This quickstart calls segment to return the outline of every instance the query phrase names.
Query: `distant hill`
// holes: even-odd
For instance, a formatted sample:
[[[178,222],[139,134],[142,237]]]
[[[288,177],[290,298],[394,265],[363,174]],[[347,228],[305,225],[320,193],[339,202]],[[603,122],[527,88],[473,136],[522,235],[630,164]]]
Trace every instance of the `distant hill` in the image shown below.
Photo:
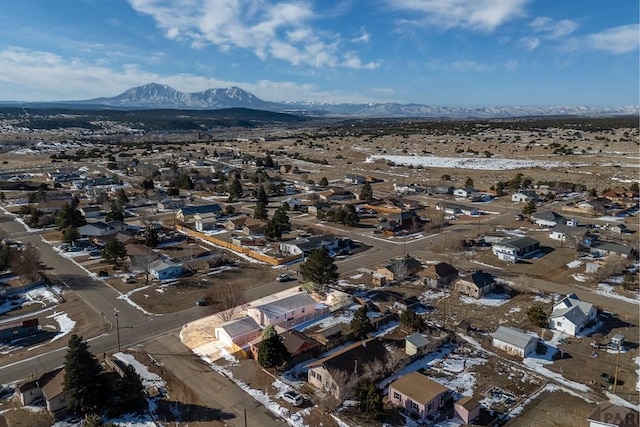
[[[291,102],[273,102],[265,101],[238,87],[220,88],[191,93],[178,91],[167,85],[152,83],[129,89],[116,96],[76,101],[27,103],[11,102],[0,102],[0,106],[18,105],[45,108],[106,109],[119,109],[123,110],[140,109],[212,110],[234,108],[244,108],[300,115],[385,118],[403,117],[472,118],[500,118],[538,116],[601,116],[640,115],[640,106],[553,106],[543,107],[521,106],[484,106],[480,107],[434,106],[415,104],[381,103],[368,104],[364,103]]]

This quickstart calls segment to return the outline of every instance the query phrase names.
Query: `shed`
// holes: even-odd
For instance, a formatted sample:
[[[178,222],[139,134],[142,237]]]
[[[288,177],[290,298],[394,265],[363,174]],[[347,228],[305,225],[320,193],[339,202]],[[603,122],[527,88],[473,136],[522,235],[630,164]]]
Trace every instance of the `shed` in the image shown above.
[[[471,424],[474,420],[478,418],[480,414],[480,404],[477,399],[471,396],[466,396],[454,403],[454,411],[455,415],[459,418],[466,424]]]
[[[509,354],[519,356],[523,358],[535,350],[539,339],[526,333],[520,329],[502,326],[500,326],[493,334],[492,346],[493,346],[505,351]]]
[[[405,338],[405,353],[410,356],[421,355],[425,353],[428,346],[430,342],[425,336],[419,333],[415,333],[410,335]]]

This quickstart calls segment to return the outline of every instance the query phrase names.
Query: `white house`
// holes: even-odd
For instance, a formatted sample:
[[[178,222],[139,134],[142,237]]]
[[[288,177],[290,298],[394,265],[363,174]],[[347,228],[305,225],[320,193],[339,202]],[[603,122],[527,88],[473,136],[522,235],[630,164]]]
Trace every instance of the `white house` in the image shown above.
[[[280,242],[279,247],[280,251],[287,255],[297,255],[306,256],[316,249],[326,248],[329,252],[333,252],[338,248],[339,242],[338,238],[334,235],[330,234],[328,235],[321,235],[304,238],[300,238],[286,242]]]
[[[202,231],[215,229],[217,222],[217,214],[212,212],[207,212],[209,213],[194,214],[193,217],[195,224],[196,230],[202,232]]]
[[[530,216],[532,222],[541,227],[554,227],[559,224],[565,224],[566,220],[563,216],[552,211],[545,211],[540,213],[536,212],[532,213]]]
[[[510,354],[524,358],[533,351],[535,351],[539,338],[532,335],[530,335],[519,329],[510,327],[500,326],[493,334],[492,345]]]
[[[164,280],[171,279],[179,277],[182,273],[182,266],[173,262],[165,260],[156,260],[149,265],[149,273],[155,278],[159,280]]]
[[[453,195],[456,197],[469,198],[478,191],[475,188],[471,187],[464,187],[466,188],[462,188],[456,189],[454,190]]]
[[[254,306],[247,308],[247,314],[255,320],[259,325],[264,326],[268,325],[281,326],[286,329],[325,313],[328,310],[324,304],[318,304],[308,293],[298,293],[282,298],[273,297],[273,298],[268,297]]]
[[[103,222],[99,221],[99,222],[88,223],[78,228],[79,236],[86,237],[100,237],[112,235],[116,234],[117,230],[107,224]]]
[[[242,317],[244,318],[231,320],[221,324],[215,327],[214,331],[216,339],[232,350],[236,351],[247,345],[252,340],[260,336],[261,334],[261,328],[252,317]]]
[[[492,251],[500,260],[510,262],[516,262],[528,255],[539,250],[540,248],[540,242],[532,238],[524,236],[526,237],[511,238],[507,238],[495,243],[492,247]]]
[[[524,202],[528,202],[529,200],[533,200],[537,201],[538,199],[537,194],[533,191],[522,191],[514,193],[513,193],[511,198],[512,202],[516,202],[519,203]]]
[[[597,309],[590,303],[582,301],[574,294],[570,294],[555,305],[549,319],[549,328],[566,333],[570,335],[575,336],[589,324],[595,321],[597,316]]]

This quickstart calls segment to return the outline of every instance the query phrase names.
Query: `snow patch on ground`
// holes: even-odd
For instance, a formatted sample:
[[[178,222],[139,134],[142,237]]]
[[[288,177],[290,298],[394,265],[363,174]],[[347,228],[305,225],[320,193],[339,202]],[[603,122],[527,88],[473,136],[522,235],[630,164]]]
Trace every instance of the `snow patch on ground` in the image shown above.
[[[372,163],[379,159],[390,161],[396,164],[438,168],[486,170],[508,170],[539,167],[545,169],[550,168],[565,167],[571,164],[566,162],[529,160],[494,158],[467,158],[420,156],[382,155],[370,155],[365,161],[365,163]]]
[[[500,306],[504,304],[510,300],[510,294],[502,294],[490,293],[479,299],[467,296],[460,296],[460,301],[466,304],[471,304],[487,306],[496,307]]]
[[[594,293],[602,295],[607,297],[616,299],[624,301],[633,304],[640,305],[640,295],[638,295],[634,298],[628,297],[615,292],[614,286],[607,284],[603,283],[599,283]]]
[[[165,386],[164,380],[159,376],[149,371],[145,365],[141,363],[132,355],[120,352],[118,352],[113,354],[113,358],[114,357],[128,366],[132,366],[141,378],[145,388],[151,386],[155,386],[159,388]]]
[[[566,264],[567,267],[571,269],[576,268],[582,265],[583,263],[583,262],[579,260],[575,260]]]
[[[56,312],[46,318],[53,318],[59,325],[59,331],[57,335],[53,337],[52,341],[57,340],[67,335],[72,332],[72,331],[75,326],[76,322],[69,318],[67,314],[63,312],[64,313],[59,313]]]
[[[577,273],[575,273],[570,276],[573,278],[573,279],[579,282],[584,282],[588,281],[588,277],[583,274]]]

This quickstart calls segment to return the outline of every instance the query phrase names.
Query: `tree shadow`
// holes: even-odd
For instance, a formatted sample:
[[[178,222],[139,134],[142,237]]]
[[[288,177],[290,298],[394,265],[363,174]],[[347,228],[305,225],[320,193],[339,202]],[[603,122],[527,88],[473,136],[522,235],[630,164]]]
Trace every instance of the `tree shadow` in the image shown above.
[[[165,422],[183,422],[222,421],[236,418],[236,414],[224,412],[216,408],[210,408],[205,406],[174,401],[164,400],[158,400],[155,415],[157,420]]]

